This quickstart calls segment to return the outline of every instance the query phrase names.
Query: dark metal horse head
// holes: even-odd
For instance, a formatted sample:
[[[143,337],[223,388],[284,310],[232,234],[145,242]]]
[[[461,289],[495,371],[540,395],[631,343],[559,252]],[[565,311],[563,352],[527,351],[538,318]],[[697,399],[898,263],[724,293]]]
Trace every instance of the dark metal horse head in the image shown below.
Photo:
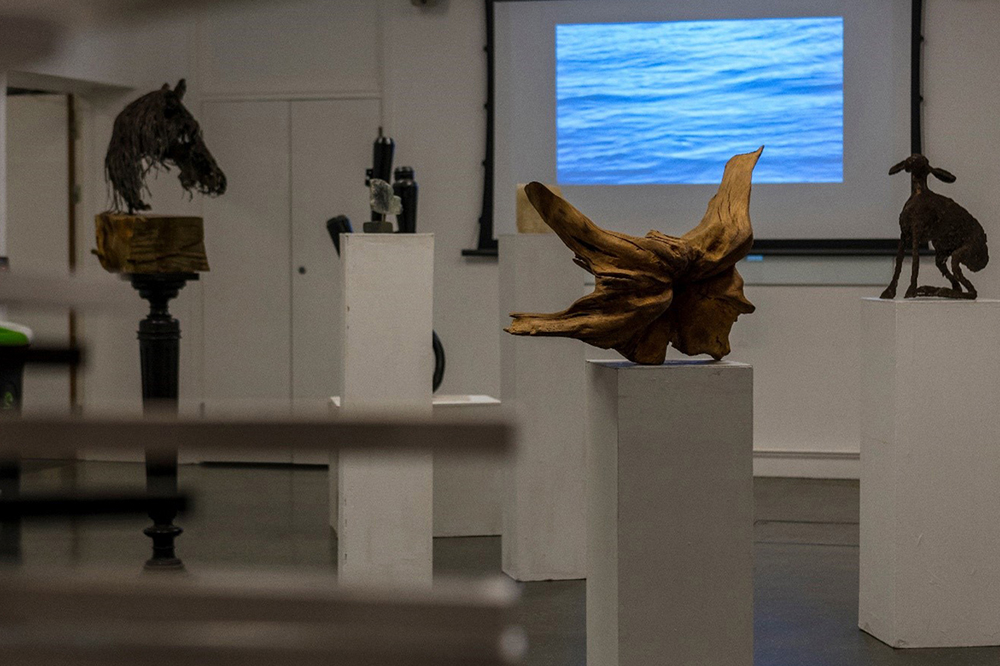
[[[224,194],[227,186],[226,178],[204,142],[199,124],[182,103],[187,83],[182,79],[173,90],[166,84],[159,90],[148,94],[128,105],[116,119],[105,162],[106,177],[113,190],[113,208],[120,211],[126,208],[130,212],[149,210],[150,206],[142,200],[142,196],[150,192],[144,180],[152,170],[178,168],[181,186],[190,193],[196,192],[212,196]]]

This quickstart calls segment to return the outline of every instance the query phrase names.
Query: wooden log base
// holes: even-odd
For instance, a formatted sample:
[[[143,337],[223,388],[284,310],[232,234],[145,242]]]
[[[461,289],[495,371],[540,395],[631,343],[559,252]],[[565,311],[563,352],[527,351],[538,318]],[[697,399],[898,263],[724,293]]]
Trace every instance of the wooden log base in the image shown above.
[[[145,274],[206,272],[210,270],[207,260],[204,239],[203,219],[199,217],[189,217],[111,213],[102,213],[95,217],[97,250],[92,251],[99,259],[103,268],[112,273]]]

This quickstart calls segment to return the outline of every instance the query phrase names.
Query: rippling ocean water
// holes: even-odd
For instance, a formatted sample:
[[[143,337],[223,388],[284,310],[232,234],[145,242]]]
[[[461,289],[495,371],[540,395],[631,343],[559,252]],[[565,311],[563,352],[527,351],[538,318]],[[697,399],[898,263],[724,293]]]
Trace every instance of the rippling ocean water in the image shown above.
[[[670,184],[718,183],[728,158],[766,146],[753,178],[758,183],[843,182],[843,18],[837,17],[812,18],[692,21],[688,22],[560,25],[556,26],[558,181],[563,184]]]

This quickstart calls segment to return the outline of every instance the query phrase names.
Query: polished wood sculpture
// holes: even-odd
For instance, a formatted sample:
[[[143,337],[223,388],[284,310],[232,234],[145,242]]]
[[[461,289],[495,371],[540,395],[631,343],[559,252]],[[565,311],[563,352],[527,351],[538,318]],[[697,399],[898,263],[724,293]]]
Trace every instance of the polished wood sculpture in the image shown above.
[[[518,184],[516,191],[516,227],[518,233],[545,234],[551,234],[552,230],[544,221],[529,200],[525,191],[526,184]],[[546,185],[555,195],[562,196],[561,189],[555,185]]]
[[[506,331],[513,334],[572,337],[598,347],[615,350],[638,364],[662,364],[669,343],[687,355],[707,354],[718,360],[730,353],[729,332],[739,315],[753,312],[755,308],[743,295],[743,281],[734,265],[750,251],[753,240],[749,211],[752,172],[764,147],[754,152],[735,156],[726,165],[722,181],[700,224],[680,238],[653,231],[641,238],[601,229],[574,207],[536,181],[525,188],[529,199],[549,226],[576,255],[574,262],[595,276],[595,290],[562,312],[551,314],[512,313],[513,321]]]
[[[894,299],[906,251],[912,251],[910,283],[903,297],[932,296],[950,298],[975,299],[977,295],[976,289],[964,275],[961,268],[962,263],[973,272],[981,271],[989,262],[986,234],[982,226],[968,211],[951,199],[931,191],[926,183],[929,174],[946,183],[955,183],[956,177],[946,170],[931,166],[926,156],[915,154],[892,167],[889,171],[890,176],[904,170],[911,174],[911,195],[904,206],[899,219],[901,234],[892,280],[880,297],[884,299]],[[920,247],[929,242],[935,252],[935,265],[950,283],[952,287],[918,286]],[[946,265],[951,258],[951,271]]]

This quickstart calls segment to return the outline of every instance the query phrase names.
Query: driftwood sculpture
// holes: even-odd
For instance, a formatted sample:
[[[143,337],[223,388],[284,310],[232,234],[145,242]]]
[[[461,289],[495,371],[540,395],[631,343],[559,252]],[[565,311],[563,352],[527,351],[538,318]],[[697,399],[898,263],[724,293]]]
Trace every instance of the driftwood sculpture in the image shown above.
[[[182,103],[187,83],[182,79],[174,89],[165,84],[161,89],[143,96],[126,107],[116,119],[105,163],[106,178],[112,187],[113,211],[133,213],[151,208],[141,199],[144,193],[150,193],[144,181],[151,171],[177,167],[182,187],[190,193],[197,192],[207,195],[220,195],[226,193],[227,179],[204,142],[199,124]]]
[[[963,264],[974,272],[980,271],[988,264],[989,258],[985,231],[978,221],[967,211],[953,200],[929,190],[926,177],[931,174],[943,182],[953,183],[957,178],[946,170],[931,166],[926,156],[915,154],[889,169],[889,175],[905,170],[911,174],[911,194],[900,215],[901,236],[892,280],[880,297],[891,300],[895,295],[905,253],[908,248],[912,251],[910,284],[903,298],[926,296],[972,299],[977,297],[976,289],[964,275],[961,268]],[[929,241],[935,252],[935,264],[951,284],[951,288],[917,285],[919,270],[919,248]],[[951,271],[946,265],[951,257]]]
[[[527,197],[546,223],[576,255],[574,262],[595,276],[595,290],[558,314],[512,313],[513,321],[506,331],[513,334],[572,337],[598,347],[614,349],[633,362],[641,364],[661,364],[664,360],[668,343],[687,355],[708,354],[717,360],[730,353],[729,332],[737,318],[756,309],[743,295],[743,281],[734,265],[750,251],[753,240],[749,211],[752,172],[763,149],[734,157],[727,163],[721,184],[700,224],[680,238],[653,231],[641,238],[603,230],[567,202],[536,181],[526,186]]]

